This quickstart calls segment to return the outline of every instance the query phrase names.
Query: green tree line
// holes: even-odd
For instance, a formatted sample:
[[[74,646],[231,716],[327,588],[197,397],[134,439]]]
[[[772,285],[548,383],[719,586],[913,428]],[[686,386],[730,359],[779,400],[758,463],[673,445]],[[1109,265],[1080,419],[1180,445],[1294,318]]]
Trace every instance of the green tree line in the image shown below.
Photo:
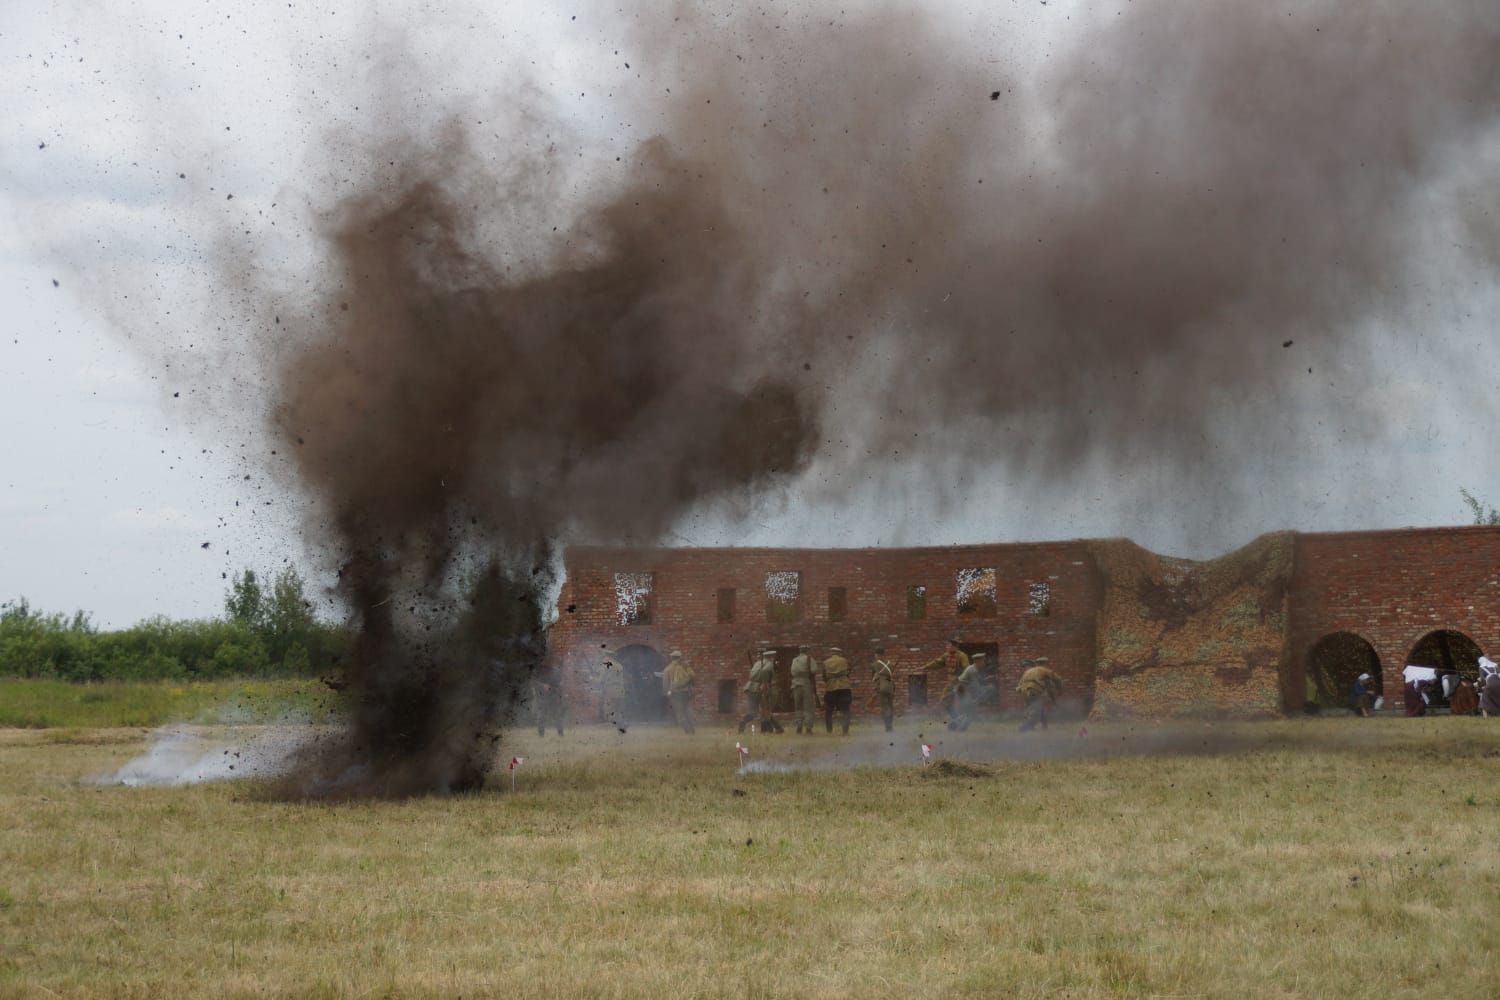
[[[100,630],[83,610],[69,615],[36,611],[24,597],[0,605],[0,676],[78,681],[310,676],[333,670],[350,645],[346,629],[318,620],[305,593],[304,581],[294,569],[288,567],[266,584],[249,568],[236,577],[226,593],[224,617],[204,620],[174,620],[158,616],[119,630]]]

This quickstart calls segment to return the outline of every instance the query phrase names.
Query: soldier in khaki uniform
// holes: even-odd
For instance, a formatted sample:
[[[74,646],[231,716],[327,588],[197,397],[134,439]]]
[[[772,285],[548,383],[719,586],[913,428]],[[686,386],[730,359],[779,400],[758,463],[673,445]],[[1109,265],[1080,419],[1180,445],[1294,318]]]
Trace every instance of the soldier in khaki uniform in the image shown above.
[[[784,728],[776,719],[774,715],[777,698],[775,678],[776,655],[774,650],[768,649],[763,652],[761,662],[762,668],[761,681],[759,726],[762,733],[784,733]]]
[[[798,655],[793,659],[790,668],[791,685],[794,701],[794,709],[797,723],[796,732],[812,733],[816,710],[816,675],[820,667],[810,654],[810,648],[804,645],[799,647]]]
[[[852,686],[850,676],[850,666],[838,647],[831,647],[829,656],[822,663],[821,670],[824,686],[825,730],[832,734],[834,712],[840,712],[842,721],[842,734],[847,735],[849,731],[852,702]]]
[[[893,731],[895,681],[892,666],[885,658],[885,649],[878,646],[875,650],[875,659],[872,671],[873,700],[878,699],[886,733]]]
[[[747,712],[740,718],[737,731],[743,733],[747,726],[756,721],[761,715],[761,700],[765,686],[762,681],[764,658],[763,654],[754,659],[751,665],[747,682],[742,689],[747,697]]]
[[[952,708],[949,725],[951,729],[962,731],[967,729],[971,723],[980,698],[982,681],[981,675],[984,665],[984,653],[976,653],[968,664],[952,682],[953,695]]]
[[[970,659],[959,646],[957,637],[948,640],[944,653],[923,665],[922,670],[928,672],[937,669],[948,669],[948,680],[938,703],[946,710],[951,725],[957,716],[957,686],[958,680],[970,665]]]
[[[684,661],[682,652],[674,650],[670,655],[669,663],[663,672],[663,690],[671,705],[673,713],[678,725],[689,735],[695,732],[691,701],[694,673]]]
[[[1032,664],[1022,675],[1017,690],[1025,699],[1025,710],[1021,731],[1028,731],[1040,723],[1043,729],[1047,728],[1047,710],[1054,705],[1063,687],[1062,679],[1046,665],[1050,662],[1045,656],[1022,662]]]

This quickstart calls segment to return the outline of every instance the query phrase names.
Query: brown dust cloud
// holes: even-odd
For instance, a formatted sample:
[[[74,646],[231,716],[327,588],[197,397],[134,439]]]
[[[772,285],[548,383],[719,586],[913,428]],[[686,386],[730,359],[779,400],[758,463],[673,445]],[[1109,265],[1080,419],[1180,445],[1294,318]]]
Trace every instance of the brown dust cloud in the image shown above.
[[[308,531],[334,561],[359,640],[348,669],[352,725],[306,754],[286,784],[291,795],[405,795],[476,787],[540,657],[559,548],[573,540],[650,544],[696,504],[743,511],[805,470],[828,447],[854,438],[872,465],[932,448],[1051,473],[1144,437],[1162,461],[1191,465],[1220,443],[1202,431],[1213,416],[1286,376],[1284,341],[1312,337],[1354,358],[1373,350],[1363,331],[1411,305],[1424,261],[1440,251],[1449,266],[1493,272],[1493,194],[1456,182],[1486,157],[1500,107],[1500,5],[1457,0],[1443,3],[1134,3],[1101,9],[1036,71],[1018,72],[971,40],[985,26],[896,6],[804,11],[662,5],[662,14],[616,14],[619,58],[646,67],[601,166],[580,183],[563,158],[591,135],[518,92],[499,119],[456,113],[437,128],[393,124],[338,151],[361,160],[317,207],[331,278],[292,294],[247,258],[225,266],[277,328],[258,357],[271,388],[274,431],[314,509]],[[1038,431],[1018,437],[994,430],[1019,416]],[[1174,391],[1147,390],[1167,372]]]

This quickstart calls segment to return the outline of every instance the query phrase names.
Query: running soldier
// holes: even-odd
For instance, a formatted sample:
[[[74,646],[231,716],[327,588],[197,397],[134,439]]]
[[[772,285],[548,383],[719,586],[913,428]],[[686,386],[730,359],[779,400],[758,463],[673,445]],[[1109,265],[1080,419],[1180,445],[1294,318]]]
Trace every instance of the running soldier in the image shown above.
[[[737,731],[743,733],[747,727],[763,716],[762,701],[768,686],[763,679],[765,664],[765,657],[763,653],[752,661],[747,682],[742,689],[747,696],[748,705],[746,714],[740,718]]]
[[[695,733],[691,701],[694,673],[684,660],[682,652],[674,650],[670,655],[669,662],[662,675],[664,693],[669,700],[676,722],[687,734]]]
[[[830,647],[830,656],[823,661],[821,669],[824,685],[824,703],[826,731],[831,734],[833,730],[833,718],[836,711],[841,715],[843,736],[849,732],[852,703],[852,690],[849,664],[838,647]]]
[[[812,733],[816,712],[816,675],[820,667],[810,654],[810,647],[803,645],[791,663],[790,674],[796,720],[796,733]]]
[[[1048,658],[1041,657],[1023,662],[1023,664],[1032,664],[1022,675],[1017,690],[1025,699],[1024,719],[1020,728],[1022,732],[1031,730],[1039,723],[1043,729],[1047,729],[1047,712],[1054,704],[1063,687],[1062,679],[1048,667]]]
[[[775,678],[776,655],[774,650],[766,649],[762,654],[762,666],[759,726],[762,733],[784,733],[784,728],[776,719],[774,715],[777,697]]]
[[[957,716],[956,693],[958,679],[970,665],[970,659],[959,646],[957,637],[948,639],[945,651],[942,655],[930,661],[921,668],[925,672],[946,668],[948,672],[948,680],[940,699],[939,703],[948,716],[950,727]]]
[[[974,712],[980,700],[983,688],[981,673],[983,669],[985,654],[976,652],[969,664],[952,683],[953,693],[953,701],[949,724],[949,728],[960,731],[966,730],[971,725]]]
[[[895,681],[891,664],[885,658],[885,648],[876,646],[874,665],[872,671],[873,700],[878,699],[886,733],[893,731]]]
[[[562,736],[564,732],[565,705],[560,675],[554,666],[541,665],[532,672],[530,695],[539,736],[544,736],[549,722],[554,725],[558,736]]]

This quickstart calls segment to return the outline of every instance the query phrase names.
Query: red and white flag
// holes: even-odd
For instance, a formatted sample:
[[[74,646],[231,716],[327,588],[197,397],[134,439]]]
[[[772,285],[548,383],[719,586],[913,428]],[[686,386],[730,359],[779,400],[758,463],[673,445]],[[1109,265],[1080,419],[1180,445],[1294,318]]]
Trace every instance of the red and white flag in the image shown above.
[[[510,761],[508,767],[509,771],[513,772],[523,764],[525,758],[517,756],[513,756]]]
[[[924,765],[930,762],[933,749],[932,745],[924,743],[920,745],[922,757]]]
[[[738,742],[735,745],[739,757],[739,761],[742,767],[744,765],[750,753],[749,748]]]

